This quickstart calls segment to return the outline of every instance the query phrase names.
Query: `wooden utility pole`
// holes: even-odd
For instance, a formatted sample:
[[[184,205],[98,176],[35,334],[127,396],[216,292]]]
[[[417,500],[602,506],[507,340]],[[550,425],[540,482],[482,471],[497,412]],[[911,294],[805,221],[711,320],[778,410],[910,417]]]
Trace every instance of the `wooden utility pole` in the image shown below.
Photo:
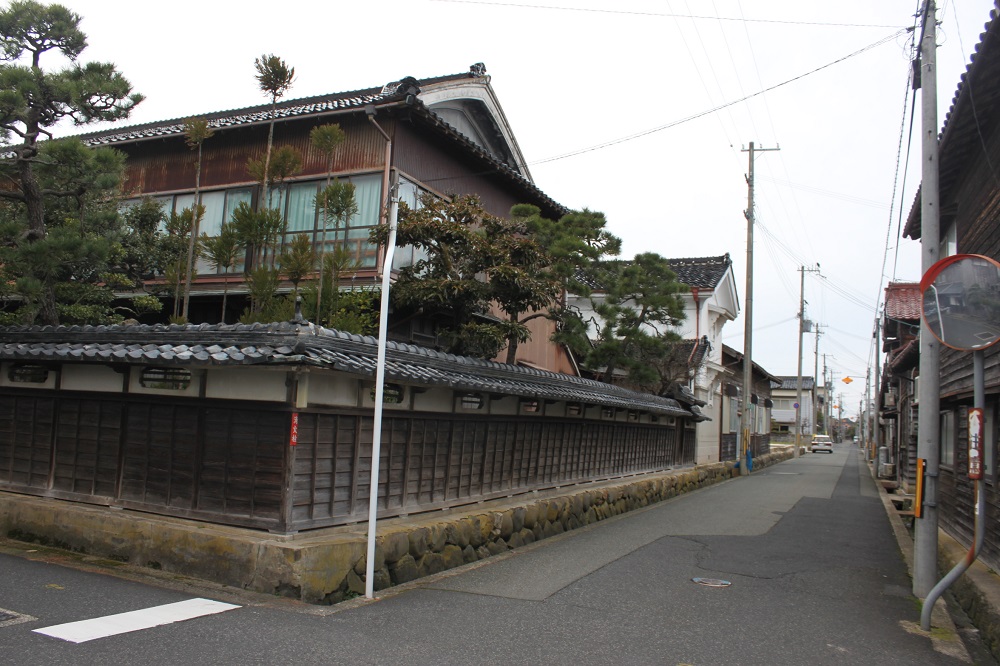
[[[752,353],[753,260],[754,192],[754,152],[772,151],[781,150],[777,147],[768,149],[755,147],[754,142],[749,142],[749,150],[740,150],[749,153],[749,164],[746,179],[748,187],[748,206],[744,214],[747,221],[747,248],[745,320],[743,366],[743,389],[741,407],[740,432],[738,438],[739,443],[737,452],[740,465],[741,475],[749,475],[751,456],[749,452],[752,424],[751,396],[753,392]]]

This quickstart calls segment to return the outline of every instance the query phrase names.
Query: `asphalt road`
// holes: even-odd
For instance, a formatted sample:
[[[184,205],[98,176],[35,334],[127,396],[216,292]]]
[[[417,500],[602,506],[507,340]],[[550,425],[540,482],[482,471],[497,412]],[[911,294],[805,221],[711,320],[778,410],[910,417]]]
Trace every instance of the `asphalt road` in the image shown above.
[[[704,490],[540,542],[508,554],[388,591],[374,602],[360,599],[327,609],[215,588],[184,587],[165,576],[153,581],[124,579],[103,570],[37,560],[38,552],[0,556],[0,664],[453,664],[665,664],[670,665],[835,664],[926,665],[963,663],[934,650],[931,639],[914,631],[920,620],[902,558],[867,467],[850,444],[840,444],[831,455],[807,455]],[[200,596],[239,605],[224,612],[76,643],[39,633],[35,630],[185,601]],[[696,577],[727,581],[725,588],[695,584]],[[7,553],[36,549],[7,542]]]

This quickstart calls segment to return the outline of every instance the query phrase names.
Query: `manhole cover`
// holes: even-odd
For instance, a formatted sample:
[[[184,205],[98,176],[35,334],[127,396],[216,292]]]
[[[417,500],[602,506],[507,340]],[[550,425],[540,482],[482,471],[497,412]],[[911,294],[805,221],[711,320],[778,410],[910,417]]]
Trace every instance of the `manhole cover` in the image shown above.
[[[719,579],[695,577],[691,579],[693,582],[704,586],[713,587],[727,587],[733,584],[729,581]]]

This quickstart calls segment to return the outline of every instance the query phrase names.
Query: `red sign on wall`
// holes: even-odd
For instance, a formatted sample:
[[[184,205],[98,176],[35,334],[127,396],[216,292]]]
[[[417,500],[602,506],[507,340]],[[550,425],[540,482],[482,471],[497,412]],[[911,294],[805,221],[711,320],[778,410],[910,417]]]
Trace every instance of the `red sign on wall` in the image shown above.
[[[968,419],[969,431],[968,475],[971,480],[978,480],[982,479],[982,442],[984,430],[984,416],[982,408],[974,408],[969,411]]]
[[[290,446],[297,446],[298,437],[299,413],[292,413],[291,422],[290,442]]]

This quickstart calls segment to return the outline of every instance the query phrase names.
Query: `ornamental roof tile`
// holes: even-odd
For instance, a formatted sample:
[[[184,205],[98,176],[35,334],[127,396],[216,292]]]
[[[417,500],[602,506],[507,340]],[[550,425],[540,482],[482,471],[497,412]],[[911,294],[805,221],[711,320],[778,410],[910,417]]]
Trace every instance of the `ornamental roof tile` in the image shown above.
[[[332,369],[359,377],[374,378],[376,369],[377,339],[319,327],[305,321],[268,324],[204,325],[58,326],[0,327],[0,360],[18,362],[126,363],[145,366],[303,366]],[[386,381],[542,399],[580,402],[691,418],[692,412],[682,407],[676,400],[643,393],[584,378],[537,369],[441,353],[412,345],[388,342],[386,352]]]

